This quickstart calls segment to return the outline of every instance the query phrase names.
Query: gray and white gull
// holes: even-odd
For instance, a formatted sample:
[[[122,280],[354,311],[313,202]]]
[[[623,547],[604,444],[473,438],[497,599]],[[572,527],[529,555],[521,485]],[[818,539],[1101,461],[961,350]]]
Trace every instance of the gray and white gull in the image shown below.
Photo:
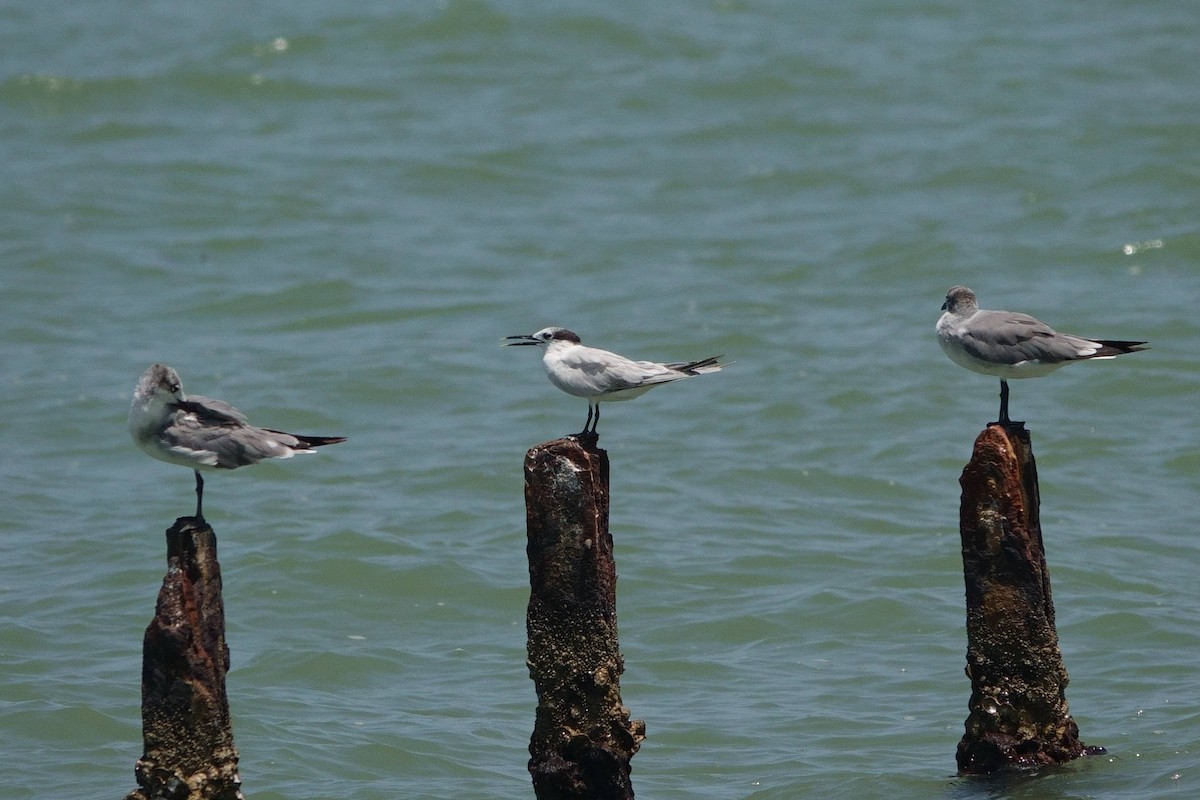
[[[1001,378],[1000,424],[1011,424],[1008,413],[1008,379],[1040,377],[1074,361],[1110,359],[1119,355],[1147,349],[1144,341],[1092,339],[1057,332],[1046,324],[1026,314],[999,310],[980,309],[974,291],[962,285],[949,288],[936,329],[937,337],[942,348],[952,361],[972,371]]]
[[[129,430],[134,441],[146,453],[159,460],[192,468],[195,474],[197,501],[195,519],[202,521],[203,480],[199,470],[225,469],[230,470],[271,458],[289,458],[295,455],[314,452],[313,448],[345,441],[345,437],[303,436],[250,425],[244,414],[223,401],[196,395],[184,395],[178,373],[168,366],[155,363],[142,375],[135,389],[128,419]]]

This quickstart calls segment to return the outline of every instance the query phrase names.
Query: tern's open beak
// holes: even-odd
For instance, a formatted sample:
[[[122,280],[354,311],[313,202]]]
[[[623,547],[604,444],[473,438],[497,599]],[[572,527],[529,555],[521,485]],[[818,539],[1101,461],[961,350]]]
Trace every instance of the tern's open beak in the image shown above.
[[[507,346],[521,346],[526,345],[535,346],[541,343],[531,335],[516,335],[505,337]]]

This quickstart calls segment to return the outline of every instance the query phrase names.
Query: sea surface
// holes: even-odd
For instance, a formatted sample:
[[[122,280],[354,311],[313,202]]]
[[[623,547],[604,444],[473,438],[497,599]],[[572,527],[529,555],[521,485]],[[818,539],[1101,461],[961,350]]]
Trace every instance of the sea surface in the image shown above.
[[[1200,18],[1194,2],[711,1],[178,2],[98,0],[85,3],[0,2],[0,798],[119,798],[133,788],[140,733],[140,644],[165,568],[164,530],[194,508],[192,475],[138,452],[124,426],[134,382],[156,360],[176,367],[187,391],[226,399],[264,426],[350,439],[315,456],[209,476],[204,509],[219,538],[232,669],[226,679],[245,790],[250,799],[533,798],[526,762],[536,700],[525,666],[526,565],[522,463],[527,448],[581,428],[586,404],[549,385],[533,348],[501,348],[501,337],[562,324],[593,345],[654,361],[725,355],[729,369],[604,407],[600,443],[610,455],[624,701],[649,734],[632,763],[636,795],[648,799],[1129,800],[1200,797]],[[1042,519],[1071,709],[1084,741],[1109,753],[1008,780],[957,779],[954,755],[968,707],[957,482],[976,436],[998,411],[998,381],[960,369],[941,354],[932,331],[948,286],[972,286],[985,307],[1027,311],[1070,333],[1150,341],[1152,350],[1012,384],[1012,413],[1031,429],[1041,479]]]

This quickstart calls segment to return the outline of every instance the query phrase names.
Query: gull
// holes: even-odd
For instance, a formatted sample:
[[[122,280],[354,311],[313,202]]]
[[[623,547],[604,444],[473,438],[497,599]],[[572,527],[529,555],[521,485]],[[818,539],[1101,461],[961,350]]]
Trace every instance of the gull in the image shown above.
[[[1000,424],[1009,425],[1007,379],[1027,378],[1043,376],[1073,361],[1114,358],[1118,355],[1147,349],[1144,341],[1131,341],[1092,339],[1057,332],[1044,323],[1026,314],[1006,311],[980,309],[976,296],[971,289],[960,285],[949,288],[936,329],[939,343],[949,358],[957,364],[973,371],[1001,378]]]
[[[195,519],[202,522],[203,469],[234,469],[270,458],[289,458],[297,454],[311,453],[315,447],[342,442],[344,437],[302,436],[250,425],[244,414],[225,402],[197,395],[184,395],[177,371],[157,362],[142,375],[135,389],[128,419],[129,430],[135,443],[149,455],[160,460],[192,468],[195,474],[197,501]]]
[[[625,401],[638,396],[658,385],[721,370],[724,365],[718,362],[721,356],[688,362],[661,363],[646,361],[635,361],[608,351],[584,346],[578,335],[562,327],[548,327],[529,335],[507,336],[508,346],[538,346],[544,349],[542,361],[550,382],[566,393],[588,399],[588,414],[584,429],[576,436],[597,437],[596,429],[600,416],[600,400]]]

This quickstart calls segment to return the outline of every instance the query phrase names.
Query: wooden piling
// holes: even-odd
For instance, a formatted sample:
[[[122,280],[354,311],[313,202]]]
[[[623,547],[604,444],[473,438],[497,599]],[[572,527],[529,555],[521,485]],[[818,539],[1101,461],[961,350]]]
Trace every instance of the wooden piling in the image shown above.
[[[1029,434],[1019,422],[1006,426],[993,422],[976,439],[972,457],[961,475],[960,529],[966,591],[968,652],[966,672],[972,687],[964,735],[957,748],[959,774],[989,774],[1008,767],[1032,767],[1063,763],[1104,749],[1082,744],[1077,726],[1069,714],[1065,694],[1068,678],[1059,647],[1040,525],[1040,502],[1037,475]]]
[[[166,532],[168,568],[158,597],[155,615],[146,630],[143,643],[142,706],[144,753],[134,769],[138,786],[125,800],[243,800],[225,688],[225,676],[229,666],[229,652],[225,641],[223,603],[215,533],[203,520],[183,516]]]
[[[619,680],[624,667],[618,644],[616,608],[616,572],[608,526],[609,496],[609,467],[607,453],[570,437],[545,443],[529,450],[524,463],[527,531],[531,594],[527,613],[528,667],[539,699],[530,747],[529,769],[538,800],[625,800],[633,797],[629,763],[645,736],[644,722],[629,719],[630,712],[621,702]]]

